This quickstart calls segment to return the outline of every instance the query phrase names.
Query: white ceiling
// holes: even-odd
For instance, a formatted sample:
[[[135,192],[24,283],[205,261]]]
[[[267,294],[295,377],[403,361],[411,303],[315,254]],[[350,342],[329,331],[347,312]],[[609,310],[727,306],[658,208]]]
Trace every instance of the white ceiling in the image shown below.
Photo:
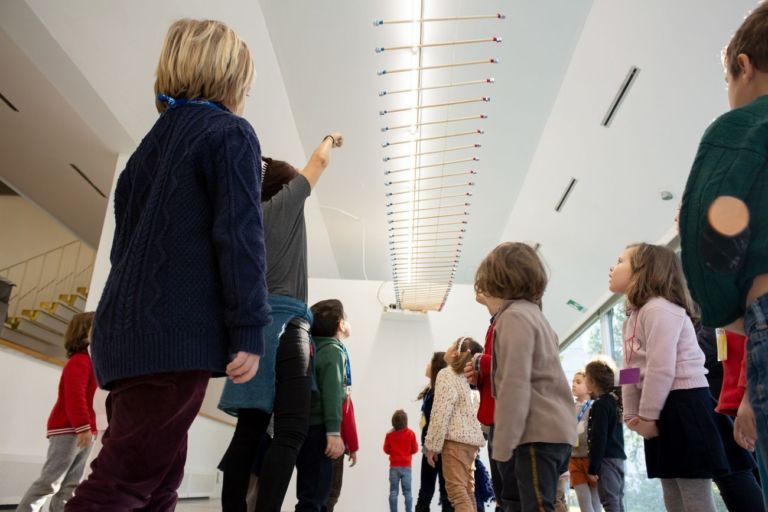
[[[624,244],[638,240],[658,241],[670,229],[676,200],[664,204],[658,197],[661,189],[681,193],[699,136],[710,120],[727,107],[718,52],[754,1],[663,1],[599,0],[555,1],[427,0],[427,15],[506,13],[505,22],[479,21],[427,33],[436,40],[502,36],[502,45],[443,51],[443,58],[477,58],[478,53],[502,60],[479,74],[496,77],[494,85],[430,95],[435,101],[489,95],[482,147],[458,282],[469,283],[480,259],[499,241],[509,239],[540,242],[553,277],[545,302],[546,313],[560,334],[566,334],[585,317],[564,305],[571,298],[589,307],[604,297],[607,267]],[[0,108],[0,175],[91,243],[96,244],[106,202],[78,183],[69,187],[51,181],[67,171],[74,151],[103,189],[109,189],[117,153],[129,153],[157,118],[152,99],[153,74],[162,38],[170,21],[183,16],[221,19],[236,29],[252,49],[258,74],[245,112],[260,137],[264,153],[301,165],[323,135],[335,129],[346,133],[346,146],[338,151],[308,207],[311,276],[390,280],[385,208],[380,109],[397,106],[395,100],[378,98],[377,92],[390,86],[375,70],[398,65],[396,57],[374,54],[374,47],[393,44],[403,33],[371,24],[374,19],[408,17],[410,2],[311,1],[229,0],[213,3],[200,0],[97,2],[90,0],[7,0],[0,4],[0,45],[4,74],[0,92],[25,106],[18,114]],[[642,70],[610,129],[599,126],[600,121],[631,64]],[[572,175],[579,181],[561,214],[554,213],[554,205]],[[456,81],[471,77],[462,70],[443,75]],[[463,115],[458,107],[450,115]]]

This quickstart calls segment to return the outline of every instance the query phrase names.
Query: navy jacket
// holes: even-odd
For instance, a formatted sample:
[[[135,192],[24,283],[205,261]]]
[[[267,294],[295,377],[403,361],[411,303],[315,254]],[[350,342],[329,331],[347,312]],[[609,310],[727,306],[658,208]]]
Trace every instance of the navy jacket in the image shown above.
[[[169,110],[161,116],[139,145],[118,180],[115,196],[115,230],[111,256],[112,267],[94,320],[92,356],[99,385],[107,387],[116,380],[155,373],[200,370],[222,375],[231,354],[241,351],[261,354],[264,348],[263,327],[271,322],[265,277],[266,266],[260,195],[261,154],[258,140],[249,122],[223,109],[197,104],[189,104]]]

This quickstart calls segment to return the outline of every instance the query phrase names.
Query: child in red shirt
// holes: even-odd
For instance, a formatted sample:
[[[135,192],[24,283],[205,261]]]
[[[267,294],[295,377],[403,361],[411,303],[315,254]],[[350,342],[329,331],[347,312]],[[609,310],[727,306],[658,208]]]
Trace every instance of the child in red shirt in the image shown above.
[[[58,398],[49,417],[47,425],[47,435],[49,442],[47,457],[40,476],[28,489],[18,506],[17,512],[37,512],[42,508],[47,498],[51,495],[50,512],[62,512],[66,503],[72,496],[84,473],[85,465],[91,450],[93,437],[96,433],[95,413],[93,407],[93,399],[96,388],[96,382],[88,350],[93,313],[81,313],[74,316],[69,325],[65,337],[65,347],[69,359],[62,372],[59,384]]]
[[[419,451],[415,433],[408,427],[408,416],[403,410],[398,410],[393,414],[392,421],[393,430],[385,436],[384,451],[390,457],[390,494],[389,498],[390,512],[397,512],[398,485],[400,485],[405,499],[405,512],[412,512],[411,472],[412,456]]]

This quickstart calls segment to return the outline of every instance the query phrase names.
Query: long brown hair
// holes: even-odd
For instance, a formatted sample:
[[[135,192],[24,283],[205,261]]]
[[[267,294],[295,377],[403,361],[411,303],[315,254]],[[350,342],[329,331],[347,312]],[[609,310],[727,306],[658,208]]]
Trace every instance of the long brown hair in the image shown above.
[[[430,384],[422,389],[417,398],[420,400],[423,399],[427,392],[435,389],[437,376],[438,372],[447,366],[447,364],[444,359],[445,352],[441,351],[433,352],[433,355],[430,364]]]
[[[634,249],[630,258],[631,275],[626,294],[628,304],[639,309],[652,299],[656,297],[661,297],[685,309],[689,317],[695,321],[698,316],[689,292],[680,260],[672,250],[664,246],[641,243],[628,246],[627,249]]]
[[[480,344],[470,337],[461,337],[454,342],[457,352],[457,356],[450,365],[453,371],[458,374],[462,374],[467,363],[472,359],[475,354],[483,352],[483,348]]]
[[[65,339],[64,346],[67,352],[67,358],[71,358],[74,354],[86,351],[90,343],[88,338],[94,316],[94,312],[87,312],[74,315],[67,328],[65,335]]]

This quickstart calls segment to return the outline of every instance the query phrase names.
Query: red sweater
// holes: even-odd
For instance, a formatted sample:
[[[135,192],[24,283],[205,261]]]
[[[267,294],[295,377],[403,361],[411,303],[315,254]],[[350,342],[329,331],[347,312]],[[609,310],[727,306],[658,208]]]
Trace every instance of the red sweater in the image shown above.
[[[69,434],[73,435],[88,431],[96,434],[96,416],[93,407],[93,399],[97,385],[90,357],[87,352],[81,352],[73,355],[63,369],[59,384],[57,401],[54,406],[49,417],[47,427],[47,437],[58,435]]]
[[[390,467],[405,467],[410,468],[412,464],[412,455],[418,452],[419,449],[415,433],[407,427],[403,429],[390,431],[386,436],[384,446],[384,452],[389,455],[390,461]]]
[[[342,417],[340,431],[341,438],[345,444],[346,451],[350,453],[356,453],[359,449],[359,445],[354,408],[352,400],[350,396],[347,396],[342,404]]]
[[[480,403],[477,415],[479,422],[484,425],[489,426],[494,425],[494,417],[495,401],[492,395],[492,377],[491,372],[494,336],[495,320],[489,326],[486,334],[484,350],[483,354],[479,357],[479,366],[477,374],[477,387],[480,393]]]

